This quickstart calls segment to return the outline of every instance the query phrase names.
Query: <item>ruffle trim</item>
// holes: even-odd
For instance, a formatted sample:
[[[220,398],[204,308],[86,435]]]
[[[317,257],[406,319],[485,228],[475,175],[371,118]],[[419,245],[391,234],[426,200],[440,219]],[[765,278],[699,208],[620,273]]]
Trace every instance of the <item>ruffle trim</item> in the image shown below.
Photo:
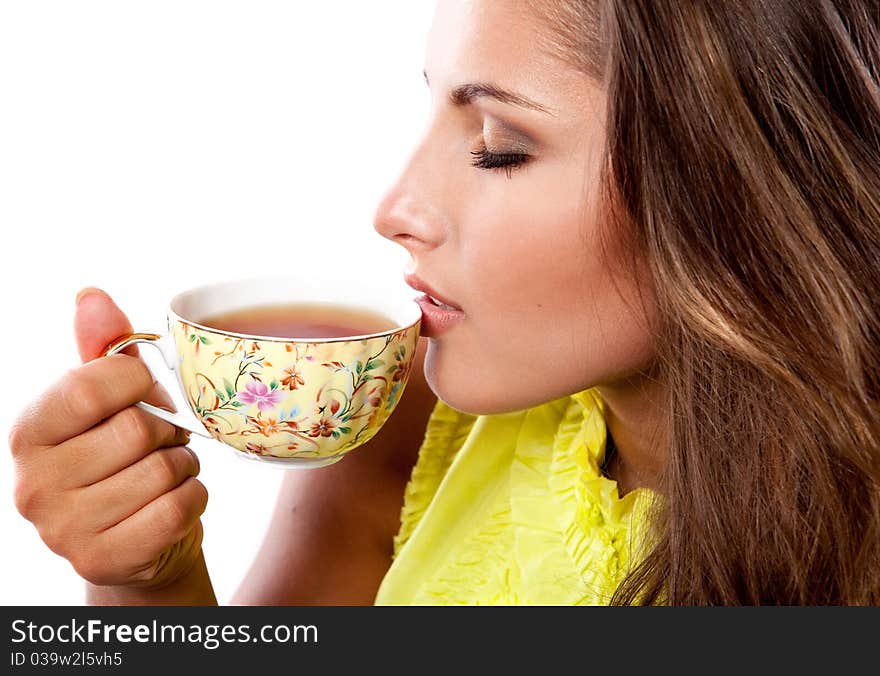
[[[581,415],[571,410],[572,423],[560,426],[555,442],[548,484],[561,508],[558,513],[565,546],[579,572],[585,586],[583,600],[589,603],[607,604],[631,562],[631,524],[634,507],[646,491],[637,488],[620,499],[617,482],[602,475],[599,468],[604,458],[607,433],[604,415],[604,405],[597,391],[589,390],[573,396],[573,407],[580,405]]]
[[[478,417],[458,411],[438,399],[429,418],[424,439],[418,453],[417,460],[405,490],[399,530],[394,538],[392,559],[396,558],[400,550],[412,534],[433,498],[443,478],[455,457],[467,438]]]
[[[541,581],[549,576],[556,582],[542,593],[546,599],[562,585],[570,589],[566,604],[607,604],[629,564],[632,544],[630,529],[634,505],[641,499],[642,489],[635,490],[620,499],[616,482],[602,475],[599,470],[604,458],[606,437],[603,403],[597,391],[590,389],[570,396],[558,422],[550,450],[538,444],[522,444],[518,446],[512,472],[511,497],[517,524],[533,533],[547,533],[539,567],[533,561],[528,565],[535,570],[535,580],[525,586],[533,588],[541,586]],[[530,544],[527,554],[534,558],[535,535],[528,535]]]
[[[524,604],[606,604],[633,560],[634,535],[639,528],[637,510],[644,507],[651,491],[638,488],[620,499],[616,482],[601,475],[599,468],[604,457],[606,434],[603,403],[597,391],[590,389],[525,411],[505,488],[493,498],[494,502],[482,515],[477,525],[456,547],[453,555],[433,579],[424,580],[410,601],[415,604],[519,605]],[[410,537],[429,506],[452,463],[478,418],[455,410],[438,401],[429,421],[426,437],[406,490],[400,530],[394,541],[395,558]]]

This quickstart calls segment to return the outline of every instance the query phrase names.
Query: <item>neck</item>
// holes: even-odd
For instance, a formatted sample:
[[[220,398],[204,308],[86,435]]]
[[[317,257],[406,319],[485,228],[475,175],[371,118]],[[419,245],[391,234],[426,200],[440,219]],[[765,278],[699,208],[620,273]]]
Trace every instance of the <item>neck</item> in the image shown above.
[[[605,419],[608,432],[612,437],[617,450],[609,462],[607,469],[608,476],[617,482],[620,497],[639,486],[655,489],[666,458],[661,426],[665,391],[660,382],[650,372],[641,372],[622,380],[597,387],[605,405]]]

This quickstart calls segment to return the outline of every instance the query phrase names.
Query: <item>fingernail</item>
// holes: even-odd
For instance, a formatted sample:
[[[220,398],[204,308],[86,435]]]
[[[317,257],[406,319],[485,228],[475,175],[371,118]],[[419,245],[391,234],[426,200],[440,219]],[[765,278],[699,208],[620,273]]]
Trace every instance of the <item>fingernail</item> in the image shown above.
[[[105,291],[96,287],[85,287],[78,292],[76,296],[75,303],[77,305],[86,297],[90,295],[100,294],[107,295]]]
[[[175,437],[173,441],[173,445],[182,446],[186,447],[190,443],[191,439],[189,432],[179,427],[175,426],[176,428],[176,432]],[[191,455],[193,453],[190,449]]]
[[[200,471],[200,461],[196,453],[188,446],[184,446],[189,453],[191,454],[195,461],[196,465],[195,464],[196,470],[196,476]]]

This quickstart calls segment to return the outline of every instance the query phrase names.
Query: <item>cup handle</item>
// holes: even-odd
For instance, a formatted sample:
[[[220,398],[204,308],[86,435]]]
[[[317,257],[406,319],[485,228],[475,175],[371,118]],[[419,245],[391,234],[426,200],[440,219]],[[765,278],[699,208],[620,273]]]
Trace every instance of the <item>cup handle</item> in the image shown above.
[[[177,356],[173,342],[169,337],[151,333],[132,333],[121,336],[114,340],[104,349],[103,356],[108,356],[120,352],[130,345],[141,343],[151,345],[157,348],[161,354],[166,366],[174,373],[177,369]],[[178,412],[171,412],[143,402],[136,402],[136,406],[174,425],[206,438],[213,438],[202,424],[195,417],[191,416],[195,423],[188,420],[186,416]]]

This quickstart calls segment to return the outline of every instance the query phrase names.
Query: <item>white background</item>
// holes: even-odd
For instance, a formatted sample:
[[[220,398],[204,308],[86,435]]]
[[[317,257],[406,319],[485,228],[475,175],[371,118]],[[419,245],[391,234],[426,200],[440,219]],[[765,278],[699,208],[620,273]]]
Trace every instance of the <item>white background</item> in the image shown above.
[[[84,586],[69,564],[46,548],[31,525],[16,513],[12,499],[12,465],[6,442],[9,426],[24,405],[79,362],[72,331],[75,293],[89,284],[107,289],[139,330],[162,330],[167,300],[179,290],[217,280],[266,275],[353,275],[365,260],[380,262],[390,284],[401,284],[407,254],[374,232],[371,219],[384,192],[393,183],[427,122],[430,96],[421,74],[434,3],[423,0],[338,1],[334,2],[54,1],[0,2],[0,232],[2,236],[2,387],[0,391],[0,604],[81,604]],[[202,460],[201,478],[209,490],[204,547],[219,602],[228,602],[262,539],[282,472],[240,460],[218,443],[193,437],[192,446]]]

